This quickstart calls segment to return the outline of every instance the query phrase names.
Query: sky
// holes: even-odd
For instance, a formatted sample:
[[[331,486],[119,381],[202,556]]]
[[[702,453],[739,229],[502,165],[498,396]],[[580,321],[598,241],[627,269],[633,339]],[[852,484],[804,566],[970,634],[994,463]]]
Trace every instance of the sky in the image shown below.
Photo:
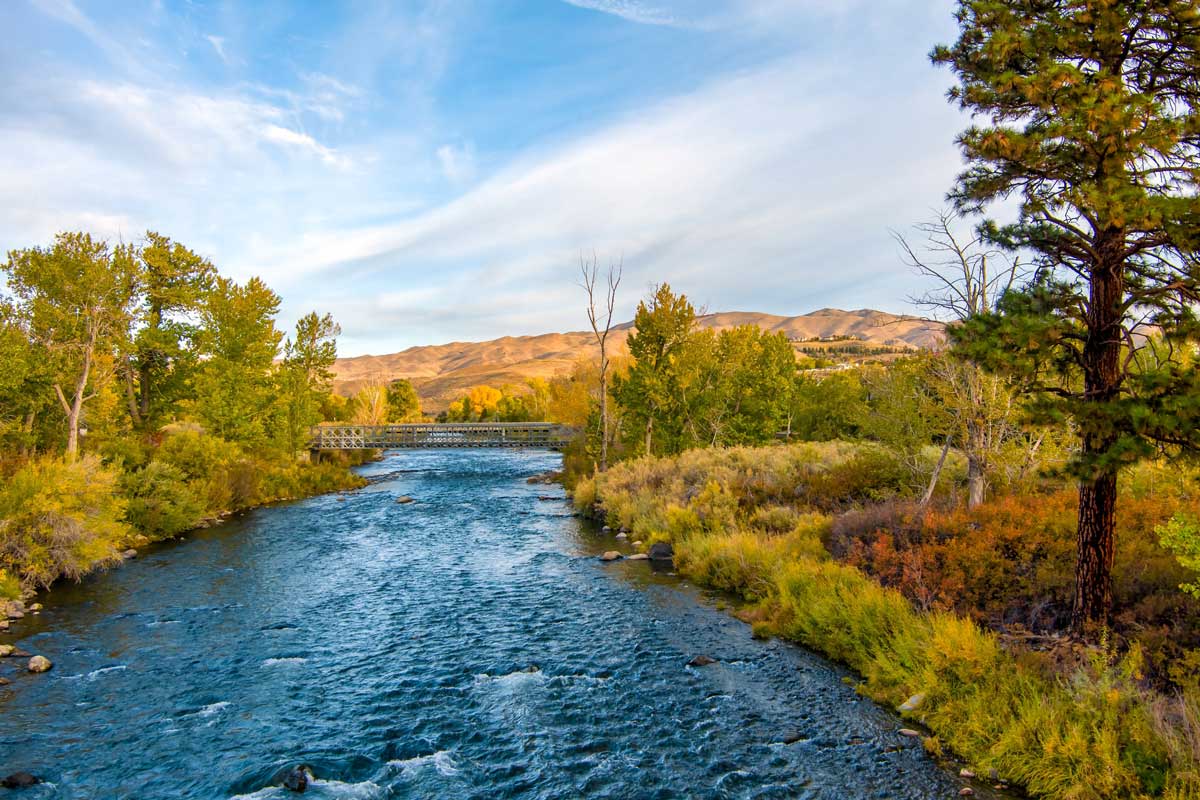
[[[587,325],[578,273],[581,255],[624,264],[617,316],[626,321],[651,286],[664,280],[709,311],[753,311],[792,315],[827,307],[905,312],[916,286],[889,233],[930,218],[962,167],[954,137],[969,121],[944,98],[952,76],[927,60],[932,46],[955,38],[951,0],[358,0],[341,3],[174,0],[3,0],[0,20],[0,251],[48,244],[58,230],[87,230],[114,241],[135,241],[150,229],[185,243],[238,281],[258,275],[282,295],[281,327],[311,310],[331,312],[342,327],[342,354],[388,353],[415,345],[583,329]]]

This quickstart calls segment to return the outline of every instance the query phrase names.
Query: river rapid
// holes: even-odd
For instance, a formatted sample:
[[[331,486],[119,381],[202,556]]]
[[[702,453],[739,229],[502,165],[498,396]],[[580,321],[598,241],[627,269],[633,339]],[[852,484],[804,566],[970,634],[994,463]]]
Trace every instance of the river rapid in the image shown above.
[[[280,772],[302,762],[316,775],[305,796],[333,798],[956,798],[964,782],[926,756],[918,741],[898,735],[898,718],[856,695],[844,671],[792,645],[752,640],[748,626],[717,610],[706,596],[644,562],[599,563],[595,554],[614,547],[613,539],[573,516],[560,487],[528,484],[525,478],[560,466],[555,454],[494,451],[405,451],[362,469],[375,482],[364,490],[267,508],[150,550],[118,570],[51,592],[40,615],[26,617],[1,639],[53,659],[53,671],[26,675],[17,659],[0,660],[0,673],[14,683],[0,689],[0,775],[26,769],[49,783],[10,794],[15,798],[285,798]],[[687,666],[697,654],[719,659],[706,667]]]

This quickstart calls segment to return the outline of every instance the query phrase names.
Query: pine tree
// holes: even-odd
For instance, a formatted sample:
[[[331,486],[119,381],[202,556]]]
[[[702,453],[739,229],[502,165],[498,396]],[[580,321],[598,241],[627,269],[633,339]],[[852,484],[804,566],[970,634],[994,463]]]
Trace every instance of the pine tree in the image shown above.
[[[1034,409],[1045,421],[1073,419],[1081,435],[1073,466],[1079,482],[1077,562],[1073,625],[1077,632],[1108,621],[1119,469],[1163,450],[1195,450],[1200,443],[1200,394],[1194,370],[1183,369],[1174,354],[1192,347],[1197,335],[1196,303],[1200,300],[1200,201],[1195,190],[1200,173],[1200,10],[1194,0],[961,0],[956,13],[961,31],[956,43],[934,49],[933,62],[950,66],[958,80],[949,97],[980,120],[958,138],[968,164],[950,195],[961,211],[977,211],[998,200],[1015,198],[1020,208],[1017,223],[987,228],[993,241],[1034,254],[1039,273],[1027,288],[1007,294],[997,312],[968,320],[952,332],[961,350],[979,363],[1017,376],[1031,393]],[[1168,346],[1145,348],[1145,335],[1151,332]]]

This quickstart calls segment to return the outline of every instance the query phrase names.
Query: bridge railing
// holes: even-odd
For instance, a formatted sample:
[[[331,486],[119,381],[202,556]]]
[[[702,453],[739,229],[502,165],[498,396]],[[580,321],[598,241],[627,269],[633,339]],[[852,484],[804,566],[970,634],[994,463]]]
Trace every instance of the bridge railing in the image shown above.
[[[560,449],[568,444],[575,433],[568,427],[552,423],[481,423],[436,423],[373,425],[326,424],[311,429],[310,449],[318,450],[425,448],[535,448]]]

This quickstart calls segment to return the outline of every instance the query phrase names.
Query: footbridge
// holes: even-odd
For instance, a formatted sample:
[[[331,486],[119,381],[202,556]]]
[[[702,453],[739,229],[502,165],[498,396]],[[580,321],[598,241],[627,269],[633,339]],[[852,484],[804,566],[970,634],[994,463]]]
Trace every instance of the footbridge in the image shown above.
[[[310,449],[316,450],[463,448],[502,448],[563,449],[573,438],[575,431],[567,426],[547,422],[505,423],[478,422],[474,423],[448,423],[365,425],[325,424],[311,429]]]

